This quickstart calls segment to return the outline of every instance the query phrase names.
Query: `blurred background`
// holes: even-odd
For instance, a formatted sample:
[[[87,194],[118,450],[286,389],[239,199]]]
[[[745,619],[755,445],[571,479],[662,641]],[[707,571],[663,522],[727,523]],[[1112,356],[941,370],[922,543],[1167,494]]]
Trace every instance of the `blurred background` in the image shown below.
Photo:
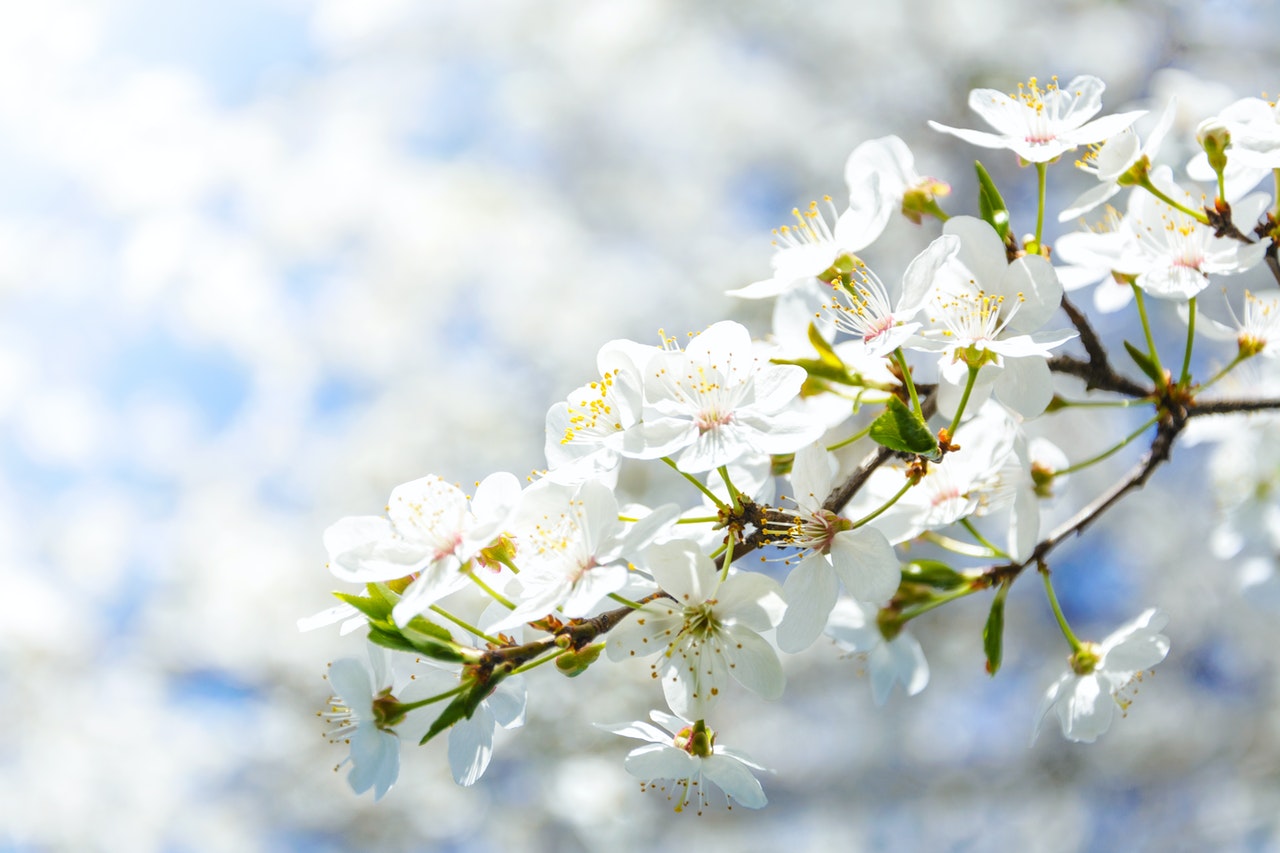
[[[718,729],[768,767],[766,810],[677,815],[622,771],[630,743],[589,726],[640,718],[661,699],[648,683],[598,666],[576,681],[532,677],[529,725],[503,738],[490,772],[470,791],[452,784],[441,744],[406,751],[400,783],[381,803],[351,794],[320,720],[327,660],[362,653],[358,637],[296,630],[296,620],[330,605],[321,531],[341,515],[377,513],[394,485],[430,473],[469,483],[493,471],[541,468],[545,409],[589,377],[602,342],[695,330],[729,315],[767,331],[767,309],[722,294],[767,275],[771,230],[814,197],[842,195],[844,158],[859,141],[895,133],[913,147],[920,170],[954,184],[949,210],[973,209],[972,159],[981,154],[1029,231],[1034,177],[1005,152],[983,152],[928,130],[925,119],[976,127],[965,98],[974,85],[1010,91],[1029,76],[1095,74],[1107,81],[1106,109],[1156,107],[1178,92],[1181,132],[1233,99],[1280,90],[1275,2],[826,2],[811,3],[539,0],[451,3],[398,0],[50,0],[0,4],[0,588],[6,591],[0,635],[0,851],[322,851],[931,850],[1280,850],[1280,756],[1275,613],[1252,607],[1205,544],[1214,522],[1201,449],[1191,448],[1061,558],[1058,588],[1078,633],[1097,640],[1150,605],[1169,611],[1173,650],[1127,715],[1095,746],[1067,744],[1051,726],[1028,748],[1034,712],[1067,653],[1037,583],[1018,583],[1009,598],[1006,667],[994,681],[983,673],[980,633],[987,601],[967,601],[913,625],[934,670],[926,692],[876,709],[858,666],[825,642],[789,660],[789,695],[772,705],[737,693]],[[869,259],[889,280],[933,232],[896,222]],[[1087,500],[1135,457],[1122,454],[1113,469],[1073,481],[1063,513]],[[1091,181],[1064,163],[1050,172],[1055,193],[1069,200]],[[1090,420],[1051,425],[1088,435]]]

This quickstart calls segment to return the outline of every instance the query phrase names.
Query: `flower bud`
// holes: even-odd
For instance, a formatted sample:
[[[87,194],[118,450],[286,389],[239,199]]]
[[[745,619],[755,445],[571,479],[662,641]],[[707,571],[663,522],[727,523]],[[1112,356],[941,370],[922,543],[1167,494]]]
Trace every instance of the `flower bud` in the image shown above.
[[[1231,145],[1231,136],[1229,128],[1217,118],[1210,118],[1200,123],[1196,131],[1197,142],[1207,154],[1210,165],[1216,173],[1221,174],[1226,165],[1227,159],[1225,151]]]

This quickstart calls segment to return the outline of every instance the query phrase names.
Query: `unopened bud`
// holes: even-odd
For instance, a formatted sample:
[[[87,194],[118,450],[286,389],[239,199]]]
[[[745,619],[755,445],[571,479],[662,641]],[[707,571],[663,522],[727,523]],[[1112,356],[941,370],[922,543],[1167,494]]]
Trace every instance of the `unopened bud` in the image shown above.
[[[1214,169],[1215,173],[1221,174],[1227,162],[1226,150],[1231,143],[1231,136],[1229,128],[1217,118],[1211,118],[1204,121],[1197,127],[1196,136],[1197,142],[1207,154],[1210,166]]]

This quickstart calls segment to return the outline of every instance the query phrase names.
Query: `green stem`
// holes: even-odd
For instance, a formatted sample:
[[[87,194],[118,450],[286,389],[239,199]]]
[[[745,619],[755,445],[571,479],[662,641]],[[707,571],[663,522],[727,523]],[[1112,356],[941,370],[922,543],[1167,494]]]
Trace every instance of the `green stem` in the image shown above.
[[[476,627],[471,625],[447,611],[436,605],[432,604],[429,609],[438,615],[452,622],[477,637],[495,645],[502,645],[501,641],[484,633]]]
[[[950,602],[970,595],[977,591],[978,587],[962,586],[951,592],[937,596],[929,601],[903,611],[897,621],[905,623],[921,615]]]
[[[907,388],[913,408],[921,421],[925,420],[922,409],[914,383],[911,376],[911,372],[907,363],[903,350],[900,346],[893,353],[895,359],[899,365],[902,375],[903,381]]]
[[[1078,408],[1126,408],[1149,405],[1154,401],[1150,398],[1126,398],[1118,400],[1085,400],[1081,401],[1059,398],[1055,403],[1055,409]]]
[[[1144,176],[1143,180],[1136,184],[1141,187],[1169,206],[1195,219],[1202,224],[1208,225],[1209,221],[1207,216],[1204,212],[1189,208],[1175,200],[1163,192],[1152,183],[1149,177]]]
[[[874,425],[874,423],[861,430],[848,438],[827,447],[827,451],[832,452],[847,446],[868,435]]]
[[[552,654],[545,656],[511,670],[510,675],[521,674],[554,660],[563,654],[569,651],[567,647],[556,651]]]
[[[1157,351],[1146,311],[1143,291],[1134,281],[1131,285],[1135,298],[1136,305],[1140,316],[1148,349],[1148,353],[1159,375],[1164,377],[1165,373]]]
[[[1035,237],[1035,242],[1038,252],[1042,242],[1043,227],[1046,199],[1046,188],[1047,162],[1036,162],[1038,181],[1038,204]]]
[[[679,524],[713,523],[720,521],[719,516],[712,516],[710,517],[705,517],[683,518],[679,519],[674,523]]]
[[[856,529],[861,527],[868,523],[883,513],[901,498],[911,488],[916,484],[915,480],[908,479],[901,489],[883,505],[868,515],[852,523],[852,529]]]
[[[720,577],[721,583],[728,579],[729,570],[734,558],[735,539],[732,531],[726,540],[725,547],[723,565]]]
[[[720,466],[717,470],[726,486],[730,496],[734,513],[740,513],[742,509],[741,494],[732,482],[726,466]]]
[[[430,704],[436,703],[461,692],[469,686],[465,681],[457,686],[447,691],[437,695],[412,702],[404,703],[396,701],[396,708],[397,712],[404,714]]]
[[[1055,477],[1072,473],[1083,469],[1104,460],[1119,451],[1144,433],[1159,421],[1159,415],[1155,415],[1145,422],[1136,430],[1127,436],[1114,446],[1093,457],[1060,470],[1052,472]]]
[[[954,438],[975,383],[980,367],[976,367],[971,365],[968,369],[968,376],[965,388],[952,422],[948,431],[949,436]]]
[[[467,571],[467,575],[485,592],[500,604],[510,610],[514,610],[516,606],[510,601],[487,584],[482,580],[472,571]]]
[[[940,534],[935,531],[926,531],[919,537],[947,550],[962,555],[982,559],[997,556],[987,549]]]
[[[608,597],[634,610],[639,610],[644,606],[642,605],[615,593],[609,593]]]
[[[668,457],[661,457],[662,461],[670,466],[674,470],[687,480],[714,503],[717,508],[722,509],[728,505],[712,492],[694,476],[680,470],[675,461]]]
[[[1074,652],[1080,652],[1081,644],[1072,631],[1064,615],[1054,592],[1047,568],[1042,567],[1040,571],[1044,580],[1045,589],[1049,602],[1062,632]]]
[[[1190,382],[1189,373],[1193,347],[1197,307],[1197,297],[1190,297],[1188,305],[1189,311],[1188,328],[1185,351],[1179,383],[1179,387],[1184,388],[1188,386]]]
[[[960,524],[973,536],[976,541],[990,550],[993,555],[1001,559],[1011,559],[1009,555],[986,539],[977,529],[968,518],[960,519]]]
[[[1197,392],[1203,391],[1221,379],[1237,366],[1252,356],[1244,355],[1238,352],[1230,363],[1225,366],[1204,383],[1198,386]]]

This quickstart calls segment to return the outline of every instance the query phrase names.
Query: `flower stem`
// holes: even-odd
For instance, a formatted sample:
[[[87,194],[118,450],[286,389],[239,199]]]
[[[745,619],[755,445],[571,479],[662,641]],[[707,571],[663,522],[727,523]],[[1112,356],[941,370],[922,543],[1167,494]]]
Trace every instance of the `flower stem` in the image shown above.
[[[1095,456],[1070,466],[1053,472],[1054,477],[1061,476],[1078,471],[1104,460],[1117,452],[1140,436],[1159,421],[1159,414],[1147,420],[1136,430],[1127,436],[1115,445]]]
[[[903,611],[897,621],[903,624],[921,615],[950,602],[970,595],[977,591],[978,587],[966,585],[947,593],[939,595],[932,599],[919,605]]]
[[[720,509],[724,508],[728,505],[712,492],[694,476],[680,470],[675,461],[668,457],[661,457],[662,461],[668,465],[687,480],[714,503]]]
[[[992,555],[1001,559],[1010,559],[1009,555],[993,544],[982,535],[968,518],[960,519],[961,525],[972,535],[977,542],[989,549]]]
[[[1150,358],[1160,376],[1164,376],[1164,371],[1154,341],[1145,305],[1144,293],[1135,281],[1131,285],[1142,324]]]
[[[1078,408],[1128,408],[1141,405],[1149,405],[1154,401],[1150,398],[1127,398],[1116,400],[1070,400],[1059,398],[1054,403],[1055,409]]]
[[[1137,185],[1145,189],[1161,201],[1173,208],[1195,219],[1202,224],[1208,225],[1209,221],[1207,216],[1204,212],[1189,208],[1175,200],[1156,187],[1146,175]]]
[[[741,494],[732,482],[726,466],[720,466],[717,470],[725,484],[729,493],[732,503],[733,513],[739,513],[742,509]]]
[[[868,523],[883,513],[901,498],[911,488],[917,483],[912,479],[908,479],[902,488],[882,506],[866,516],[852,523],[852,529],[856,529]]]
[[[467,574],[471,579],[475,583],[485,592],[500,604],[510,610],[515,610],[514,604],[483,581],[472,571],[468,571]]]
[[[608,597],[618,602],[635,610],[642,609],[643,605],[633,601],[615,593],[609,593]]]
[[[906,360],[905,355],[901,347],[898,347],[893,354],[900,368],[903,381],[908,391],[913,408],[921,421],[925,420],[922,409],[914,383],[911,376],[911,372]]]
[[[561,649],[557,649],[554,653],[528,663],[511,670],[510,675],[521,674],[549,662],[554,660],[561,655],[570,650],[566,648]]]
[[[825,448],[829,452],[833,452],[849,445],[866,436],[871,430],[874,424],[870,424],[864,429],[859,431],[848,438],[835,443]]]
[[[451,613],[436,605],[432,604],[429,609],[438,615],[452,622],[477,637],[495,645],[502,645],[501,641],[484,633],[476,627],[462,620]]]
[[[1190,381],[1190,367],[1194,338],[1197,309],[1197,297],[1191,297],[1188,304],[1189,312],[1187,336],[1183,362],[1179,382],[1179,387],[1184,388],[1188,386]]]
[[[729,570],[734,558],[735,539],[734,535],[731,531],[726,538],[723,565],[720,577],[722,583],[728,578]]]
[[[968,376],[965,388],[952,422],[949,428],[948,432],[950,436],[954,437],[956,433],[976,380],[980,367],[970,365],[968,369]]]
[[[1035,242],[1037,249],[1042,245],[1042,239],[1046,197],[1046,188],[1047,162],[1036,162],[1038,181],[1038,192],[1037,215],[1035,234]]]
[[[1064,615],[1054,592],[1047,567],[1042,565],[1039,570],[1043,578],[1047,597],[1062,632],[1074,652],[1080,651],[1081,644],[1072,631]]]
[[[925,531],[920,538],[937,545],[944,549],[960,555],[983,559],[991,558],[997,556],[987,549],[940,534],[935,531]]]
[[[676,524],[714,523],[720,521],[719,516],[712,516],[708,517],[704,516],[704,517],[679,518],[675,523]]]
[[[1197,393],[1204,390],[1221,379],[1242,362],[1251,356],[1243,355],[1238,352],[1234,359],[1197,388]]]

